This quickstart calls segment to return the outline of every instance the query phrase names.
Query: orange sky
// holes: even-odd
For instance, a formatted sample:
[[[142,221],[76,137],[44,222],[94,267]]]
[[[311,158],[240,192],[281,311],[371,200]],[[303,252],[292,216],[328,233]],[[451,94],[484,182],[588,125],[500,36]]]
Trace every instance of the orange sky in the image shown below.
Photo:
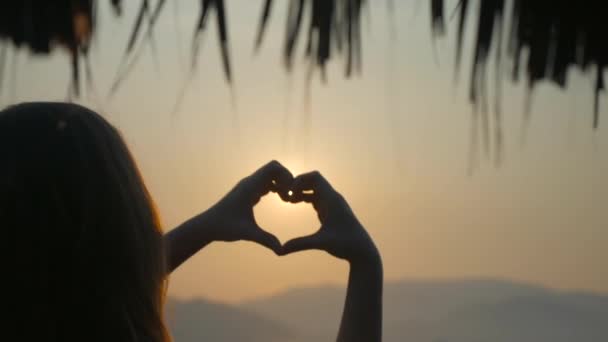
[[[186,78],[191,34],[199,1],[181,1],[178,10],[178,26],[171,6],[161,17],[155,35],[159,53],[155,59],[146,51],[130,78],[112,99],[105,97],[123,52],[136,4],[127,1],[124,19],[112,20],[106,4],[102,5],[100,32],[92,53],[97,89],[81,101],[100,111],[123,132],[157,201],[167,229],[208,207],[241,178],[270,159],[281,160],[296,173],[318,168],[345,195],[380,247],[384,260],[386,278],[423,277],[500,277],[552,286],[608,292],[608,274],[605,270],[608,212],[608,135],[601,118],[599,131],[592,131],[592,78],[572,71],[570,90],[565,93],[550,85],[542,84],[533,95],[532,119],[524,135],[522,128],[525,88],[504,83],[503,106],[506,151],[498,168],[479,151],[480,163],[473,175],[468,175],[470,107],[466,100],[468,81],[466,63],[457,86],[453,82],[454,36],[431,43],[427,8],[421,7],[416,15],[411,2],[398,3],[395,20],[398,35],[392,40],[384,6],[373,7],[369,23],[364,20],[363,75],[348,82],[342,78],[342,65],[336,61],[329,64],[329,83],[312,82],[310,118],[304,110],[304,65],[298,55],[296,72],[288,77],[280,67],[285,15],[284,3],[276,7],[261,54],[253,56],[252,49],[261,1],[227,0],[235,81],[232,88],[224,84],[213,21],[202,48],[199,70],[176,115],[171,114],[178,92]],[[204,250],[172,275],[169,294],[182,297],[202,296],[232,302],[294,286],[346,282],[346,264],[318,251],[280,258],[251,243],[215,244]],[[17,56],[18,77],[14,91],[2,91],[2,103],[38,99],[65,100],[70,65],[60,52],[49,61],[29,57],[22,51]],[[312,207],[284,205],[275,198],[264,199],[255,212],[260,223],[282,240],[312,231],[318,226]],[[608,118],[608,102],[602,97],[602,118]]]

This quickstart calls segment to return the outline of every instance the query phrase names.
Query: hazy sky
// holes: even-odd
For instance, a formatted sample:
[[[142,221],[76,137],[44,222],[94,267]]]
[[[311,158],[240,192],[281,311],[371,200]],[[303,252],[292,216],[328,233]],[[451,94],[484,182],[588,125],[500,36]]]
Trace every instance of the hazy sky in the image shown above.
[[[549,84],[542,84],[534,92],[531,121],[524,133],[522,121],[525,99],[525,87],[504,82],[502,107],[505,144],[502,164],[498,167],[479,150],[479,162],[473,173],[469,173],[471,106],[467,103],[469,53],[475,21],[468,32],[460,81],[454,84],[454,21],[450,22],[448,37],[432,42],[427,1],[396,1],[393,33],[384,1],[371,1],[371,14],[363,20],[363,74],[351,80],[343,79],[343,64],[338,59],[329,63],[328,82],[322,85],[317,74],[312,84],[310,116],[306,115],[304,77],[307,68],[300,49],[296,61],[296,72],[290,76],[283,71],[281,56],[287,1],[276,4],[262,51],[254,56],[253,43],[262,1],[226,0],[234,76],[232,89],[225,83],[218,52],[214,16],[210,18],[199,60],[199,69],[176,114],[171,113],[189,72],[190,43],[200,1],[170,1],[155,30],[157,57],[147,47],[129,79],[112,99],[106,95],[117,70],[139,2],[126,0],[124,18],[112,18],[107,1],[102,1],[99,31],[92,55],[96,90],[80,101],[101,112],[122,131],[141,168],[168,229],[209,207],[239,180],[270,159],[278,159],[295,173],[318,169],[344,194],[381,249],[387,281],[410,277],[498,277],[542,284],[550,287],[608,292],[608,248],[608,99],[602,96],[600,129],[592,131],[593,78],[578,71],[571,72],[570,87],[566,93]],[[200,296],[233,302],[295,286],[347,282],[347,264],[318,251],[280,258],[253,243],[212,244],[172,275],[169,294],[182,297]],[[3,104],[27,100],[65,100],[69,75],[68,59],[59,51],[51,60],[31,57],[22,50],[18,53],[15,91],[5,86],[1,94]],[[291,206],[270,195],[255,208],[259,223],[283,240],[315,231],[318,226],[313,209],[305,205]]]

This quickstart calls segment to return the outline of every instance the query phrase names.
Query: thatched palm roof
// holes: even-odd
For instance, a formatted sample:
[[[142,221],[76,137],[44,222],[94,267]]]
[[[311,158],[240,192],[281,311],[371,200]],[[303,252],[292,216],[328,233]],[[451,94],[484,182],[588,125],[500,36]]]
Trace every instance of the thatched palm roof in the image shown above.
[[[592,67],[596,70],[596,96],[593,126],[597,127],[599,121],[598,96],[604,85],[603,73],[608,63],[608,43],[604,40],[608,33],[608,26],[604,22],[606,10],[602,0],[589,0],[579,3],[563,0],[480,0],[480,12],[475,14],[470,0],[460,0],[457,10],[459,22],[457,40],[456,69],[460,64],[464,28],[470,17],[479,21],[470,84],[470,99],[475,105],[485,100],[480,96],[492,44],[496,44],[499,50],[503,47],[503,30],[509,29],[506,45],[508,57],[513,59],[512,79],[516,81],[521,67],[523,49],[529,49],[529,55],[525,69],[530,90],[538,81],[548,79],[564,87],[568,84],[567,72],[570,67],[578,66],[584,69]],[[25,45],[36,53],[47,53],[55,46],[62,46],[72,51],[72,91],[78,95],[80,76],[80,61],[87,56],[89,42],[95,34],[96,0],[47,0],[7,1],[0,3],[0,36],[17,46]],[[361,69],[361,50],[360,19],[362,10],[370,3],[364,0],[289,0],[285,44],[283,53],[285,67],[290,71],[297,41],[302,34],[306,40],[305,56],[322,71],[330,58],[343,57],[346,77]],[[113,88],[117,88],[137,58],[138,43],[150,36],[152,28],[166,4],[166,0],[141,0],[140,9],[125,51],[125,58]],[[195,57],[198,52],[198,38],[204,31],[212,14],[218,29],[224,70],[227,80],[232,80],[224,0],[200,0],[201,6],[193,40],[192,52]],[[435,33],[440,34],[445,30],[444,0],[429,0]],[[264,0],[255,47],[260,47],[273,6],[273,0]],[[110,0],[117,16],[121,14],[121,0]],[[5,44],[0,49],[0,78],[4,59]],[[512,6],[511,15],[505,19],[506,6]],[[497,53],[496,63],[500,66],[502,53]]]

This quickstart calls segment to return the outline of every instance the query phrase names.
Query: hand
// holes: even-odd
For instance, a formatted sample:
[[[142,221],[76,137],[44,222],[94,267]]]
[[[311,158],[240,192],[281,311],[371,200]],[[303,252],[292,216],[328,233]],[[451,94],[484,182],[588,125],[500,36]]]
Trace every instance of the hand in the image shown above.
[[[345,200],[329,183],[320,173],[315,171],[296,177],[291,188],[292,192],[288,199],[291,203],[305,202],[312,203],[318,215],[321,225],[320,229],[312,235],[293,239],[285,243],[281,251],[283,255],[305,250],[315,249],[325,251],[336,257],[352,262],[362,260],[377,260],[379,253],[372,240],[364,228],[359,222]]]
[[[212,239],[218,241],[234,241],[245,240],[258,243],[272,250],[278,255],[281,250],[281,244],[275,236],[259,227],[254,218],[253,208],[263,196],[270,192],[277,192],[283,200],[287,201],[289,188],[293,181],[293,175],[277,161],[271,161],[251,175],[241,180],[231,191],[209,210],[209,223],[212,228]]]

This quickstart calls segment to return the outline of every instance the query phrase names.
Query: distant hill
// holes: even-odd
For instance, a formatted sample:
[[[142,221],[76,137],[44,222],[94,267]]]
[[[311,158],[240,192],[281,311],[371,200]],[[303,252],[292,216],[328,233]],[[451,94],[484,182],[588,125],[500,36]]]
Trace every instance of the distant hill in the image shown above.
[[[386,284],[384,296],[384,342],[406,341],[429,342],[603,342],[608,341],[608,296],[588,293],[559,292],[541,287],[497,280],[431,281],[408,280]],[[172,334],[176,342],[212,341],[217,342],[249,341],[284,342],[335,341],[346,289],[329,286],[323,287],[292,289],[278,295],[244,303],[238,306],[216,303],[201,299],[191,300],[169,300],[167,316]]]
[[[518,297],[504,300],[497,303],[485,304],[463,309],[441,319],[433,326],[439,332],[434,335],[443,337],[442,341],[459,342],[474,342],[491,341],[495,342],[524,341],[556,342],[591,341],[597,342],[608,341],[608,305],[601,310],[582,305],[573,298],[566,299],[559,295],[539,295]],[[603,301],[606,305],[606,298],[598,298],[598,302]]]
[[[168,304],[166,316],[172,336],[176,342],[197,342],[201,341],[224,342],[247,341],[258,342],[297,342],[296,334],[281,323],[254,313],[249,312],[240,308],[199,299],[186,301],[171,299]]]
[[[608,296],[583,293],[559,292],[536,286],[496,280],[434,281],[410,281],[386,283],[384,298],[384,341],[451,342],[502,341],[533,342],[560,342],[564,341],[591,342],[608,341]],[[345,292],[344,288],[321,287],[290,290],[275,296],[244,303],[241,307],[281,323],[291,331],[305,332],[319,341],[332,341],[335,337],[343,304]]]

